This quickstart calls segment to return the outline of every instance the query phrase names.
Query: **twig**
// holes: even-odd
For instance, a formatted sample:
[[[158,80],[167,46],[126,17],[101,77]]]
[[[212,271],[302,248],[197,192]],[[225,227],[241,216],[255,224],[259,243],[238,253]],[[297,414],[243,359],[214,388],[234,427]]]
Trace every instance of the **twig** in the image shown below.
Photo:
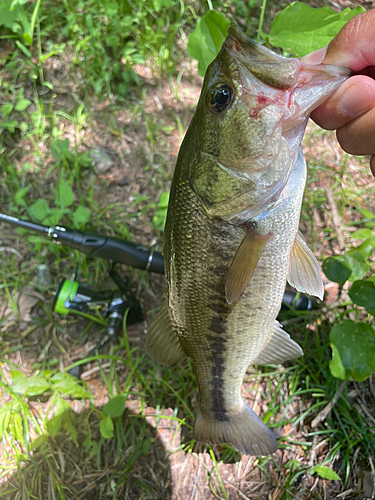
[[[332,216],[332,219],[333,225],[337,235],[337,239],[340,250],[342,250],[345,248],[345,244],[341,227],[340,219],[336,205],[333,196],[332,192],[328,186],[326,186],[325,189],[326,194],[327,198],[330,208]]]
[[[360,414],[364,419],[370,419],[374,424],[375,422],[374,418],[364,404],[360,401],[358,402],[360,403],[355,403],[354,406]],[[370,432],[373,434],[375,434],[375,432],[374,428],[370,427],[369,428]]]
[[[368,458],[371,469],[372,490],[372,494],[371,497],[374,498],[375,496],[375,470],[372,458],[369,456]]]
[[[317,440],[318,440],[318,436],[316,433],[313,438],[312,447],[311,446],[310,457],[308,463],[309,468],[303,478],[299,491],[294,498],[294,500],[301,500],[305,498],[305,494],[309,485],[309,480],[311,476],[311,470],[314,464],[316,458],[316,454],[318,445]]]
[[[370,386],[370,391],[374,398],[375,398],[375,388],[374,383],[372,375],[369,380]]]
[[[249,500],[249,496],[245,495],[240,489],[231,483],[227,482],[227,485],[235,490],[241,499],[242,498],[244,500]]]
[[[2,246],[4,247],[0,247],[0,252],[8,252],[13,253],[18,256],[17,257],[21,259],[22,257],[22,255],[16,249],[9,247]]]
[[[331,400],[328,404],[314,419],[311,424],[311,428],[316,428],[319,424],[320,422],[324,420],[333,408],[341,396],[347,383],[347,381],[343,381],[338,388],[335,394]]]
[[[94,367],[87,371],[82,373],[81,375],[81,379],[85,379],[89,377],[91,375],[102,369],[108,368],[111,364],[111,362],[107,362],[109,363],[105,363],[99,367],[99,366]]]

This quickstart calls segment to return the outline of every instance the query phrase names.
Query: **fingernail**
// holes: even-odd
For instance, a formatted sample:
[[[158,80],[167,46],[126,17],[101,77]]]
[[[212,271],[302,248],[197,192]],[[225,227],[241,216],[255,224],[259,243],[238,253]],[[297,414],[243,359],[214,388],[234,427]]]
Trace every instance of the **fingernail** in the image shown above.
[[[358,115],[370,108],[373,104],[375,100],[375,93],[373,89],[369,86],[362,84],[360,85],[354,85],[350,87],[344,93],[340,98],[338,103],[344,113],[348,115]]]
[[[320,64],[323,60],[325,57],[327,52],[328,46],[324,47],[304,56],[301,58],[301,62],[305,63],[306,64]]]

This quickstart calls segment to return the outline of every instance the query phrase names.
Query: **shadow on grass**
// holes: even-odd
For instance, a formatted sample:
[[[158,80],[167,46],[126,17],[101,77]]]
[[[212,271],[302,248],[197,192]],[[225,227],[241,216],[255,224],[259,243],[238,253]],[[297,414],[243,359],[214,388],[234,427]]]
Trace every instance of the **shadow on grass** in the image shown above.
[[[0,486],[0,498],[12,500],[34,499],[45,500],[49,499],[84,500],[134,499],[170,499],[172,495],[172,486],[169,454],[163,444],[158,430],[146,422],[145,418],[128,410],[114,421],[113,437],[104,440],[100,431],[100,416],[96,409],[76,413],[70,409],[61,414],[62,422],[61,430],[53,438],[46,435],[38,438],[33,444],[38,446],[29,455],[26,461],[20,463],[5,483]]]

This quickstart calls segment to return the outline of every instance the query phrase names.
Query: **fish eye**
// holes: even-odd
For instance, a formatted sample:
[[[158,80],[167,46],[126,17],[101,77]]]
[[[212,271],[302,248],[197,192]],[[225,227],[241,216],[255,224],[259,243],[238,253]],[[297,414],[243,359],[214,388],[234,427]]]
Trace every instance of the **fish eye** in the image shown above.
[[[210,90],[209,97],[209,106],[213,112],[220,112],[225,110],[230,107],[232,103],[234,94],[232,87],[226,84],[222,84]]]

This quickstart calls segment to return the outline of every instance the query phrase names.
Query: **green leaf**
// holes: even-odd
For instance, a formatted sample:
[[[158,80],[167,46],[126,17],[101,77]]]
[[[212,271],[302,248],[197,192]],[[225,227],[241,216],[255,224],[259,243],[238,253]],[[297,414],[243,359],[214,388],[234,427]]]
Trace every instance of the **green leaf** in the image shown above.
[[[54,87],[53,86],[50,82],[45,82],[44,81],[43,86],[45,86],[51,90],[53,90]]]
[[[161,194],[158,202],[158,206],[161,208],[166,208],[168,207],[169,199],[169,192],[167,191]]]
[[[0,5],[0,26],[5,26],[9,28],[12,28],[14,22],[19,18],[20,14],[20,10],[17,5],[14,9],[11,10],[10,7],[9,3],[2,3],[2,5]]]
[[[13,401],[3,404],[0,410],[0,440],[4,434],[14,434],[14,431],[18,433],[22,440],[22,432],[20,432],[20,423],[17,419],[20,415],[20,411],[22,406],[20,402]],[[13,419],[16,418],[16,423]],[[17,415],[17,417],[13,416]]]
[[[31,53],[24,44],[23,44],[18,40],[15,41],[15,42],[18,48],[30,59],[32,59],[32,55]],[[29,74],[30,76],[30,73]]]
[[[42,221],[46,219],[46,218],[51,212],[46,200],[44,198],[40,198],[30,207],[30,211],[33,217],[39,221]]]
[[[26,109],[31,103],[32,102],[28,99],[20,99],[16,104],[15,109],[18,111],[22,111]]]
[[[24,373],[18,370],[11,370],[11,376],[13,384],[20,384],[24,383],[27,379],[27,375]]]
[[[330,257],[324,260],[322,264],[322,269],[328,279],[334,282],[339,283],[341,287],[349,278],[351,274],[351,269],[346,261],[340,256],[333,256],[335,257]]]
[[[19,5],[23,5],[25,4],[30,0],[13,0],[11,5],[10,8],[12,9]]]
[[[370,237],[357,247],[349,251],[348,253],[355,251],[360,252],[365,258],[371,256],[375,248],[375,237]]]
[[[38,437],[34,440],[31,443],[30,447],[30,451],[37,449],[42,446],[42,445],[48,441],[48,437],[46,434],[42,434],[42,435]]]
[[[356,323],[351,320],[346,320],[332,328],[330,335],[330,344],[333,353],[333,357],[329,365],[332,375],[343,380],[353,380],[360,382],[369,377],[375,370],[375,333],[372,327],[365,323],[360,322]]]
[[[314,468],[313,472],[318,474],[318,475],[324,479],[333,480],[341,480],[341,478],[330,468],[326,466],[322,465],[319,466]]]
[[[370,220],[375,219],[375,213],[374,213],[369,210],[359,207],[357,207],[358,209],[365,218],[370,219]]]
[[[10,420],[12,409],[12,402],[4,404],[0,410],[0,439],[2,439],[4,435],[8,432],[8,428]]]
[[[57,139],[51,142],[51,153],[57,162],[61,162],[64,159],[71,162],[73,161],[73,156],[69,149],[69,140],[67,139],[63,140],[59,139]]]
[[[34,396],[42,394],[50,388],[50,383],[43,377],[36,375],[26,378],[26,380],[20,381],[14,384],[13,388],[14,392],[21,394],[24,396]]]
[[[275,47],[282,47],[284,51],[292,53],[297,57],[301,57],[309,53],[328,45],[341,29],[351,18],[360,13],[366,10],[362,7],[357,7],[352,10],[348,8],[338,13],[328,6],[317,9],[300,2],[294,2],[278,14],[273,22],[269,35],[261,35],[265,38]]]
[[[113,437],[113,435],[114,425],[111,417],[110,416],[106,416],[101,420],[100,425],[100,431],[103,437],[107,439]]]
[[[49,434],[53,439],[58,433],[62,427],[64,415],[63,413],[56,415],[50,419],[47,423],[47,429]]]
[[[68,207],[73,203],[74,199],[74,194],[72,190],[71,186],[68,182],[64,181],[59,184],[57,190],[57,197],[59,206],[63,209]]]
[[[19,125],[18,124],[17,120],[12,120],[8,122],[2,122],[0,123],[0,127],[5,128],[11,133],[13,133],[15,132],[15,128]]]
[[[349,292],[349,296],[354,303],[360,306],[367,308],[375,308],[375,284],[371,281],[367,281],[361,280],[359,281],[355,281],[352,286]]]
[[[104,406],[102,410],[105,415],[114,418],[118,417],[122,415],[125,409],[125,405],[127,397],[125,394],[121,394],[114,397]]]
[[[77,425],[75,417],[75,413],[73,411],[69,411],[64,413],[64,418],[63,422],[64,428],[68,434],[69,434],[76,446],[78,446],[78,439]]]
[[[81,399],[85,399],[90,397],[90,394],[81,386],[76,378],[71,375],[67,373],[58,373],[51,378],[53,385],[53,389],[60,392],[66,396],[70,396],[74,398]]]
[[[145,455],[147,455],[150,450],[151,446],[151,440],[148,438],[147,438],[143,441],[142,448],[142,453]]]
[[[71,408],[69,402],[65,400],[59,395],[57,396],[57,400],[55,412],[55,416],[58,415],[62,414],[68,411],[71,411]]]
[[[32,45],[32,39],[29,33],[25,32],[24,34],[23,32],[23,37],[26,43],[30,45]]]
[[[26,206],[26,202],[25,202],[24,198],[28,192],[31,188],[31,185],[28,186],[17,191],[17,192],[15,196],[15,203],[22,206]]]
[[[355,239],[359,239],[370,238],[372,233],[371,229],[367,228],[363,228],[351,234],[351,238]]]
[[[79,206],[72,215],[73,222],[76,227],[82,226],[84,224],[89,220],[91,212],[83,206]]]
[[[118,10],[118,4],[115,2],[109,1],[111,2],[105,2],[104,6],[105,8],[105,12],[106,16],[111,17],[115,16],[117,14]]]
[[[7,118],[10,114],[13,109],[13,104],[9,103],[7,103],[2,106],[1,111],[4,118]]]
[[[158,207],[159,207],[154,216],[152,222],[153,227],[157,230],[163,231],[165,226],[166,221],[168,204],[169,200],[169,192],[163,192],[160,197],[158,203]]]
[[[17,440],[21,442],[23,442],[23,421],[22,417],[19,413],[15,412],[12,412],[11,418],[8,425],[8,431],[11,436]]]
[[[27,241],[34,245],[38,245],[45,242],[45,238],[44,238],[40,236],[27,236]]]
[[[116,35],[110,35],[105,38],[105,41],[108,46],[113,48],[117,48],[120,44],[121,43],[119,37]]]
[[[175,3],[174,0],[153,0],[153,3],[155,11],[159,13],[162,8],[167,8],[174,7]]]
[[[30,172],[34,167],[34,165],[30,163],[26,162],[24,164],[23,162],[22,169],[26,172]]]
[[[88,152],[84,152],[86,153],[81,154],[78,159],[78,163],[80,167],[87,168],[91,166],[92,164],[92,158],[90,158]]]
[[[298,460],[292,459],[291,458],[284,466],[284,468],[289,469],[296,469],[300,467],[300,462]]]
[[[195,30],[190,35],[187,50],[188,54],[195,59],[198,60],[198,74],[203,77],[208,66],[214,59],[218,53],[225,39],[230,22],[228,18],[223,13],[213,10],[209,10],[202,18],[198,20]]]
[[[352,272],[348,280],[352,282],[360,279],[366,275],[370,268],[370,267],[363,253],[356,248],[353,248],[346,253],[340,257],[346,261]]]
[[[50,210],[50,215],[44,220],[44,224],[47,225],[53,226],[59,224],[59,223],[64,215],[70,213],[70,209],[65,209],[55,208]]]

